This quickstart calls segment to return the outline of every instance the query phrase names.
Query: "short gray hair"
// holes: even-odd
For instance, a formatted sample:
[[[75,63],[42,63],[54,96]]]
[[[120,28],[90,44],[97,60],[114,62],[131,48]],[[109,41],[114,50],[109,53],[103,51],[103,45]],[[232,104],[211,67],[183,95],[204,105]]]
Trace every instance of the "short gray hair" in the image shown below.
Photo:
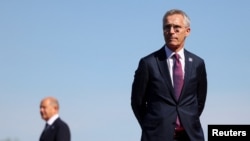
[[[163,19],[163,27],[166,19],[166,17],[167,17],[171,15],[178,14],[182,15],[184,18],[184,20],[186,27],[190,27],[190,23],[191,24],[189,16],[183,11],[178,9],[172,9],[168,11],[164,14]]]

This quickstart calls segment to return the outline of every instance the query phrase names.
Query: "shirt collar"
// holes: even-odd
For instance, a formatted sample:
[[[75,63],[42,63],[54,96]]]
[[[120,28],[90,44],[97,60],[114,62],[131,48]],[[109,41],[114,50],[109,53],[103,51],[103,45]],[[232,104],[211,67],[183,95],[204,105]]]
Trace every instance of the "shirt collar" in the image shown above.
[[[171,58],[174,53],[175,55],[175,52],[171,51],[165,44],[165,50],[167,58],[167,59]],[[184,59],[184,48],[183,48],[177,52],[179,54],[181,59]]]
[[[59,116],[60,115],[56,114],[50,118],[47,122],[49,125],[52,125],[57,118],[59,118]]]

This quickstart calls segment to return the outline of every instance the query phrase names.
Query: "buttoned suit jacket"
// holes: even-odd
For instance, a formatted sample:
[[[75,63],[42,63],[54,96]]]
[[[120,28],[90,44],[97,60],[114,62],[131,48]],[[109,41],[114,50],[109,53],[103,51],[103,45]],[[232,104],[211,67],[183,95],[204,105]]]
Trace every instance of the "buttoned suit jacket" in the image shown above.
[[[166,59],[167,59],[166,53],[163,46],[161,49],[145,57],[141,58],[137,69],[136,69],[132,86],[131,104],[134,114],[137,119],[142,130],[141,141],[172,141],[174,136],[175,122],[178,115],[182,124],[186,131],[191,141],[204,141],[204,135],[200,120],[200,116],[204,108],[207,92],[207,75],[204,60],[196,55],[184,49],[185,63],[184,85],[178,101],[175,96]]]
[[[63,121],[59,118],[57,118],[52,125],[47,128],[49,129],[44,130],[41,135],[39,141],[70,141],[70,130],[68,125]]]

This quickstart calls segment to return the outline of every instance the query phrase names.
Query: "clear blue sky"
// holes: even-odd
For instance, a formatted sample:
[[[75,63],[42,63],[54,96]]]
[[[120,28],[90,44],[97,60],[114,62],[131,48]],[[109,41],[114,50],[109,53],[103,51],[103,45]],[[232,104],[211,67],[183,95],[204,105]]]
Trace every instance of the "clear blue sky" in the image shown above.
[[[132,112],[130,104],[130,95],[134,72],[137,67],[140,58],[162,47],[164,43],[162,32],[162,16],[168,9],[177,8],[184,10],[191,17],[191,33],[186,42],[185,48],[204,58],[206,63],[208,78],[208,93],[207,102],[201,119],[205,134],[207,137],[207,124],[250,124],[250,93],[249,89],[250,75],[250,51],[249,42],[250,25],[249,10],[250,1],[246,0],[208,0],[204,1],[196,0],[192,1],[182,0],[126,0],[122,1],[112,0],[76,0],[70,1],[62,0],[58,1],[44,0],[40,1],[30,0],[0,0],[0,110],[1,114],[0,123],[0,140],[8,138],[20,141],[37,141],[45,124],[39,113],[40,100],[46,96],[54,96],[58,98],[61,106],[60,115],[70,126],[72,135],[72,141],[140,141],[140,128]]]

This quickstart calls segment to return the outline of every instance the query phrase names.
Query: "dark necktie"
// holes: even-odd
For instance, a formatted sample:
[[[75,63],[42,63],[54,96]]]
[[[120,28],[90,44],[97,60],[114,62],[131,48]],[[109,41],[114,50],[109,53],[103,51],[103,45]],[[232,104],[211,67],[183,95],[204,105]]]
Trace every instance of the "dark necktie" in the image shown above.
[[[44,129],[45,130],[47,130],[49,128],[49,124],[47,122]]]
[[[49,124],[47,122],[42,133],[40,137],[40,141],[43,140],[45,134],[49,127]]]
[[[44,133],[48,130],[49,126],[49,124],[47,122],[44,128],[43,133]]]
[[[182,90],[183,84],[183,74],[182,67],[181,63],[179,59],[180,58],[179,54],[174,54],[173,56],[174,60],[173,71],[173,76],[174,90],[177,101],[178,100]],[[178,115],[177,118],[176,123],[177,127],[181,127],[181,124],[179,120],[179,119]]]
[[[174,89],[175,95],[177,99],[178,100],[181,93],[181,92],[183,85],[183,75],[182,66],[180,60],[179,61],[180,57],[179,54],[174,54],[173,56],[174,60],[173,71],[173,77]]]

